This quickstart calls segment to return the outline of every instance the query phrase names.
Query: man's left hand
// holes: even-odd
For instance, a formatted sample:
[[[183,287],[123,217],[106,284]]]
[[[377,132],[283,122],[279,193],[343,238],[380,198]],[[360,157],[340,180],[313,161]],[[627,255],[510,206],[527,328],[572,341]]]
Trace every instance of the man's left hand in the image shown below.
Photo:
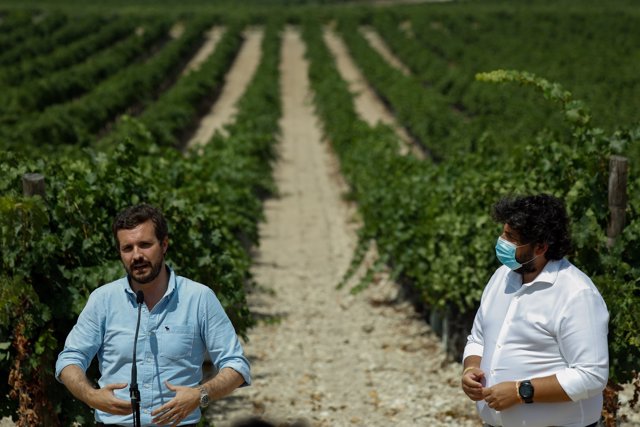
[[[181,386],[175,386],[165,380],[166,387],[172,391],[176,392],[176,396],[168,402],[152,412],[151,415],[155,417],[152,421],[155,424],[176,426],[185,418],[199,406],[200,398],[200,391],[196,388]]]
[[[489,407],[497,411],[501,411],[506,409],[521,402],[516,386],[516,382],[512,381],[507,381],[494,385],[494,386],[483,389],[483,397]]]

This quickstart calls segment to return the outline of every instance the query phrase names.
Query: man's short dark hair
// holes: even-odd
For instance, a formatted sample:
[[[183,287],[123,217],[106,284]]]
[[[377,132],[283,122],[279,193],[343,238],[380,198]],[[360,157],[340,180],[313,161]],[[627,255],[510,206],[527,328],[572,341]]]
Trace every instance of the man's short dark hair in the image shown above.
[[[495,220],[503,224],[507,224],[518,233],[522,244],[533,243],[548,243],[548,248],[545,257],[549,260],[560,260],[571,250],[571,241],[568,216],[563,202],[559,199],[547,194],[540,194],[528,196],[507,197],[500,200],[494,205],[492,215]]]
[[[147,221],[150,220],[154,223],[155,235],[161,243],[168,235],[168,227],[165,218],[160,210],[146,203],[131,206],[121,211],[116,217],[112,226],[112,229],[116,244],[119,250],[119,243],[117,235],[118,231],[123,229],[130,230]]]

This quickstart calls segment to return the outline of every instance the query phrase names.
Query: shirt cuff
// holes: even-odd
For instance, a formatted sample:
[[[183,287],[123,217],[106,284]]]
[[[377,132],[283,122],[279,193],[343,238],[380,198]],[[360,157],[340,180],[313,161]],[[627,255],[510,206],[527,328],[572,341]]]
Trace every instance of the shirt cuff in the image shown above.
[[[595,380],[592,383],[584,378],[578,370],[570,368],[567,368],[556,373],[556,377],[559,383],[565,392],[571,399],[572,401],[576,401],[589,398],[602,392],[606,385],[606,379],[605,377],[604,382]]]
[[[239,387],[243,387],[251,385],[251,380],[250,369],[248,365],[240,361],[234,361],[223,364],[219,369],[226,368],[230,368],[234,370],[240,374],[244,378],[244,383]]]
[[[478,356],[482,357],[484,352],[484,348],[483,345],[473,342],[468,342],[465,347],[464,350],[462,361],[464,361],[467,357],[472,356]]]
[[[75,365],[82,369],[85,373],[87,369],[80,361],[65,359],[58,359],[56,363],[55,370],[55,378],[58,382],[62,383],[60,376],[65,367],[72,365]]]

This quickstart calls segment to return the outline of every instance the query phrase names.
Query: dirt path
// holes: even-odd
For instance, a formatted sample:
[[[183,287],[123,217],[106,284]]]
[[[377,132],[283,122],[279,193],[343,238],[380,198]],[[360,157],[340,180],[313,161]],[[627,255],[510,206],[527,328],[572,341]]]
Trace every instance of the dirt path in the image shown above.
[[[337,67],[343,79],[348,83],[350,92],[354,94],[354,104],[357,112],[361,118],[371,125],[374,125],[379,122],[390,126],[395,130],[399,137],[404,143],[401,148],[403,154],[410,152],[419,158],[425,158],[424,152],[418,148],[416,144],[408,133],[396,120],[393,114],[384,104],[369,85],[366,80],[349,54],[347,48],[341,38],[331,29],[327,28],[324,33],[325,42],[336,59]]]
[[[255,415],[277,422],[304,420],[311,426],[408,426],[425,425],[478,426],[473,404],[464,397],[458,386],[460,365],[446,363],[439,341],[408,304],[397,297],[398,287],[382,279],[361,294],[352,296],[347,289],[336,290],[335,286],[348,266],[356,241],[354,211],[342,198],[346,186],[340,179],[337,163],[324,142],[311,103],[303,44],[296,32],[288,28],[283,39],[281,70],[283,105],[281,156],[275,174],[281,196],[268,201],[265,206],[266,220],[261,229],[261,247],[256,256],[253,272],[257,281],[265,288],[249,295],[251,308],[263,320],[250,333],[251,341],[245,344],[245,350],[252,363],[254,384],[213,405],[206,416],[218,427],[227,427],[235,420]]]
[[[201,65],[211,54],[214,51],[224,32],[224,29],[218,26],[215,26],[206,33],[205,37],[206,39],[204,43],[196,54],[185,67],[182,73],[183,75],[198,69]]]
[[[406,76],[412,75],[410,71],[395,55],[380,36],[373,28],[366,26],[360,28],[360,31],[374,49],[392,66],[403,73]]]
[[[235,105],[244,92],[259,64],[261,56],[261,43],[263,36],[263,30],[251,29],[244,33],[245,41],[232,66],[227,73],[222,91],[208,113],[202,118],[198,129],[187,144],[188,147],[208,142],[217,130],[224,133],[224,125],[229,123],[237,111]]]

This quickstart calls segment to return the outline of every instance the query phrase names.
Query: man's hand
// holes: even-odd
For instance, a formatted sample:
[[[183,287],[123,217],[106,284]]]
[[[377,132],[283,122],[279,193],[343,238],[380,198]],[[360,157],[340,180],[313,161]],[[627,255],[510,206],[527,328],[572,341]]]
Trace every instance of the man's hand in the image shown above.
[[[200,393],[199,389],[185,386],[175,386],[165,380],[166,387],[172,391],[176,392],[176,396],[168,402],[152,412],[151,415],[155,417],[152,421],[155,424],[176,426],[199,406],[200,400]]]
[[[502,411],[521,402],[517,389],[515,381],[507,381],[495,385],[491,387],[483,389],[483,397],[489,407],[497,411]]]
[[[108,413],[116,415],[127,415],[133,412],[132,406],[130,401],[121,399],[115,397],[114,390],[122,389],[127,387],[128,383],[117,383],[105,385],[103,388],[95,389],[88,379],[80,366],[72,364],[67,366],[61,371],[60,378],[71,393],[78,399],[84,402],[92,408]]]
[[[463,375],[461,381],[463,390],[471,400],[476,401],[484,400],[482,379],[484,378],[484,372],[479,368],[468,369]]]
[[[109,384],[99,389],[94,389],[87,398],[87,402],[91,407],[110,414],[119,415],[127,415],[133,412],[131,401],[116,398],[114,394],[114,390],[126,388],[128,383],[117,383],[115,384]]]

